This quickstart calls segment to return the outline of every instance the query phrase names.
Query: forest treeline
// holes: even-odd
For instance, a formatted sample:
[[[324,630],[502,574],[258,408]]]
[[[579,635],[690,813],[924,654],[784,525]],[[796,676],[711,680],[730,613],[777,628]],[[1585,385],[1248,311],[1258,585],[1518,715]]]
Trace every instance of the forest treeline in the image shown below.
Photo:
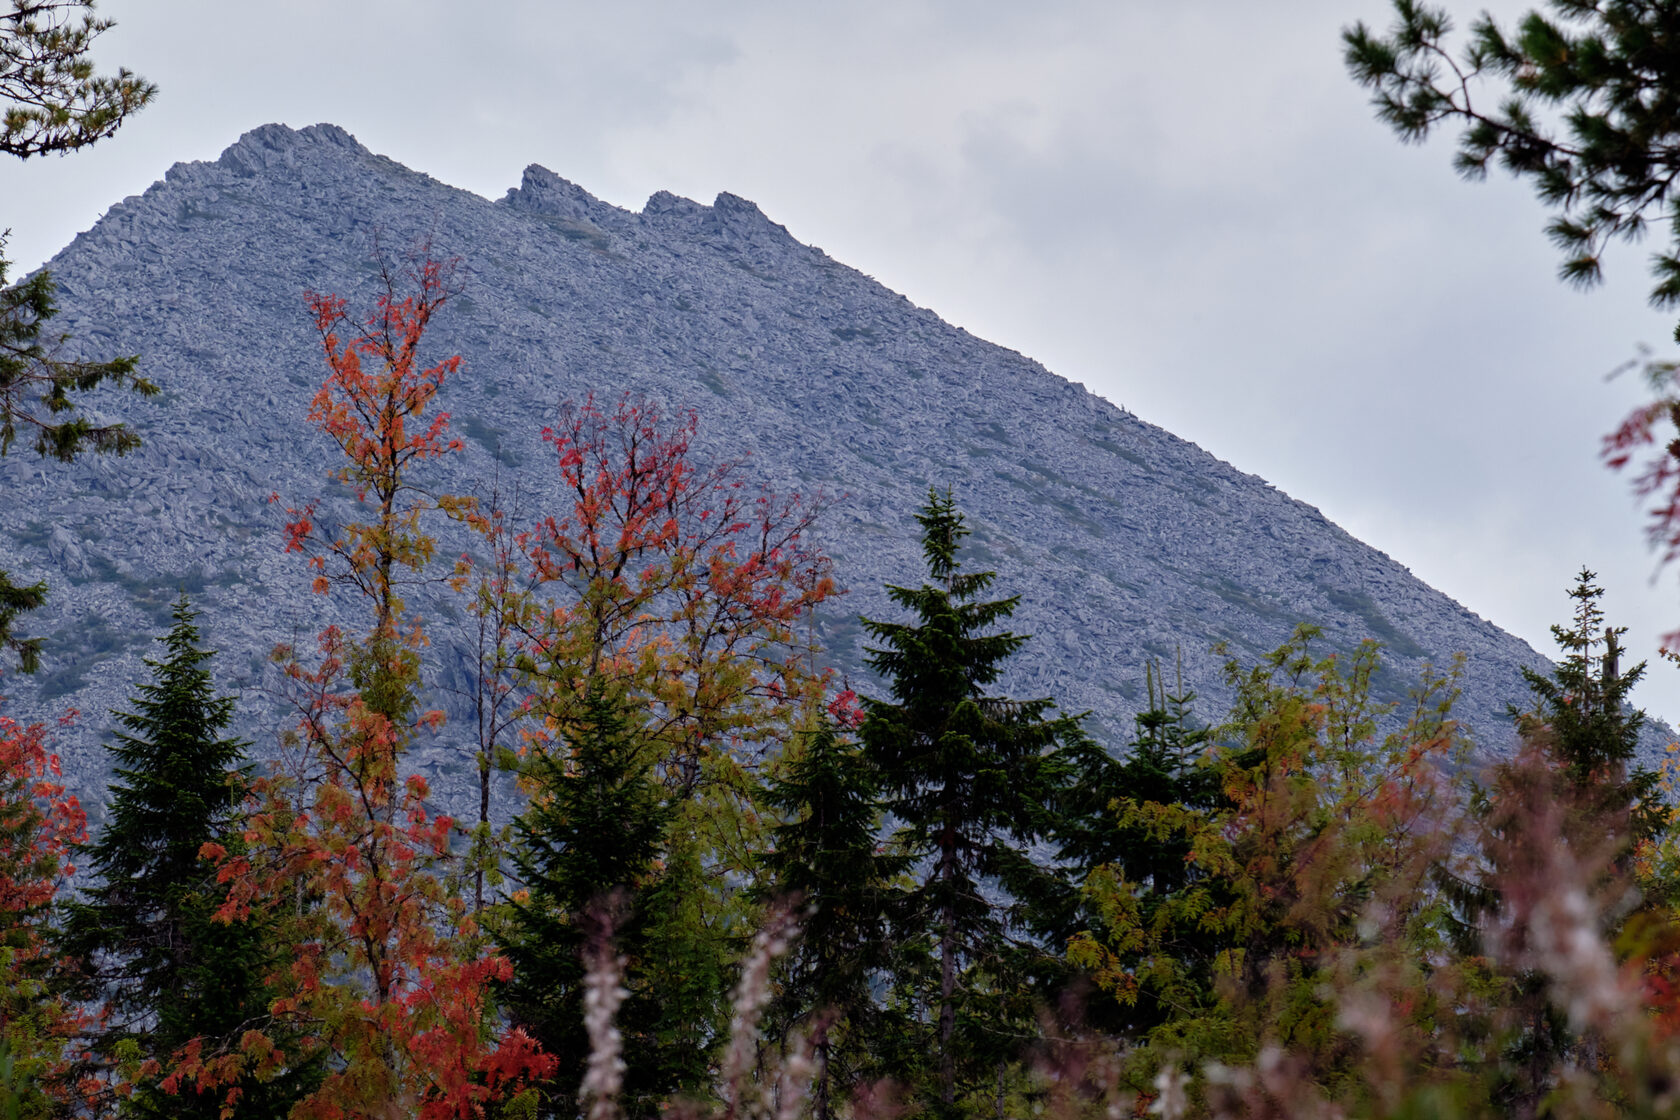
[[[1642,717],[1625,702],[1644,665],[1628,665],[1583,571],[1553,674],[1529,673],[1516,757],[1478,762],[1452,713],[1457,665],[1427,674],[1402,710],[1375,699],[1379,647],[1329,651],[1309,625],[1256,664],[1229,659],[1230,712],[1199,713],[1170,666],[1140,666],[1149,700],[1123,750],[1112,754],[1051,699],[1001,695],[1000,675],[1033,647],[1007,626],[1017,600],[965,560],[959,496],[932,488],[918,512],[925,568],[888,590],[894,616],[864,620],[877,688],[860,696],[825,669],[809,618],[837,589],[812,533],[826,500],[758,491],[737,462],[703,467],[689,450],[699,418],[634,396],[569,403],[544,433],[565,506],[523,512],[500,491],[443,495],[427,487],[428,464],[457,450],[441,402],[461,359],[430,360],[424,334],[450,297],[450,265],[419,251],[364,315],[329,294],[309,297],[328,371],[307,417],[340,453],[325,469],[358,496],[360,519],[322,518],[308,499],[289,503],[282,547],[363,620],[273,653],[274,693],[291,706],[279,759],[258,767],[229,732],[236,702],[213,687],[213,654],[185,597],[109,743],[114,782],[98,834],[56,777],[52,729],[0,720],[0,1112],[7,1116],[243,1117],[714,1116],[1324,1115],[1399,1116],[1668,1115],[1680,1059],[1680,844],[1667,777],[1632,765]],[[452,726],[423,705],[434,655],[426,627],[404,597],[441,571],[460,598],[475,653],[472,718]],[[441,816],[407,754],[436,735],[470,753],[478,779],[476,813]],[[440,528],[466,526],[477,545],[453,564],[436,556]]]

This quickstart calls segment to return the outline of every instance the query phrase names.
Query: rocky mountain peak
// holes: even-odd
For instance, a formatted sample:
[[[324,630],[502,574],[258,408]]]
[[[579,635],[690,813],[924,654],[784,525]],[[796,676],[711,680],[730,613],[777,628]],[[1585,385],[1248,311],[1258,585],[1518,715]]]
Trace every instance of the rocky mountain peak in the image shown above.
[[[635,215],[534,164],[500,202],[490,202],[371,153],[336,125],[248,131],[216,161],[178,165],[142,195],[123,201],[49,264],[62,289],[62,324],[90,354],[137,353],[165,393],[155,402],[96,399],[93,406],[129,418],[147,444],[135,457],[48,468],[16,455],[0,463],[0,569],[51,585],[50,608],[30,621],[49,642],[43,674],[6,683],[23,715],[79,707],[86,730],[63,753],[82,787],[96,789],[104,770],[97,735],[128,696],[179,587],[193,592],[227,685],[246,688],[242,733],[271,745],[278,718],[265,697],[266,654],[278,640],[302,641],[355,605],[308,594],[308,574],[279,548],[282,513],[267,498],[322,499],[325,517],[353,513],[325,478],[332,455],[304,418],[324,370],[301,294],[308,289],[365,301],[377,280],[376,247],[398,252],[425,236],[439,255],[460,257],[459,289],[428,335],[438,354],[462,353],[464,369],[443,391],[465,451],[431,466],[430,489],[466,493],[493,476],[518,485],[532,513],[562,499],[539,431],[561,400],[633,392],[700,414],[702,454],[749,458],[750,471],[776,489],[841,495],[820,526],[848,595],[816,622],[836,668],[867,688],[861,616],[893,616],[882,586],[923,578],[914,512],[931,485],[953,488],[973,527],[968,562],[998,571],[998,591],[1022,597],[1013,628],[1033,636],[1002,685],[1016,696],[1054,696],[1118,749],[1127,740],[1149,662],[1182,663],[1203,719],[1217,721],[1230,697],[1214,644],[1248,662],[1281,644],[1302,620],[1322,626],[1326,652],[1375,637],[1388,650],[1380,691],[1398,700],[1426,663],[1469,654],[1459,712],[1491,750],[1509,745],[1506,704],[1526,699],[1518,667],[1545,663],[1533,649],[1429,587],[1304,504],[1014,352],[979,339],[799,241],[747,199],[724,192],[710,206],[660,191]],[[462,612],[441,593],[420,603],[446,667],[434,683],[445,706],[466,671],[444,630]],[[467,771],[461,739],[448,726],[421,758],[440,790]]]
[[[521,185],[508,191],[502,202],[511,207],[575,221],[599,221],[628,214],[600,200],[581,187],[536,164],[531,164],[524,170]]]

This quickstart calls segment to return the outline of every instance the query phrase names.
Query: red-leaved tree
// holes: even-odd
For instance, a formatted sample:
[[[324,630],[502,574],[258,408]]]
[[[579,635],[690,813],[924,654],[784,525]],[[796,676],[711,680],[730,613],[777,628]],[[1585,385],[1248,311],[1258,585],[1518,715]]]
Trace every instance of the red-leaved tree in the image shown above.
[[[1615,431],[1604,438],[1601,454],[1608,467],[1619,472],[1639,463],[1631,481],[1637,497],[1649,503],[1646,533],[1649,544],[1660,553],[1659,566],[1665,566],[1680,558],[1680,364],[1669,362],[1649,362],[1644,369],[1653,393],[1653,400],[1632,410]],[[1664,649],[1680,653],[1680,628],[1663,636]]]
[[[615,693],[635,698],[647,715],[646,736],[661,746],[664,778],[679,795],[692,795],[713,763],[749,758],[762,742],[778,738],[819,676],[799,633],[800,622],[836,591],[829,559],[809,542],[811,527],[824,501],[749,491],[736,461],[702,468],[691,451],[699,420],[692,410],[667,417],[653,402],[626,394],[609,410],[591,398],[563,406],[557,422],[542,433],[553,449],[568,506],[542,519],[519,539],[529,566],[534,607],[520,615],[535,708],[547,737],[564,740],[592,680],[604,678]]]
[[[693,411],[668,415],[652,402],[627,394],[614,405],[567,403],[545,433],[562,488],[558,507],[507,540],[507,520],[480,508],[469,519],[485,536],[484,560],[457,568],[458,586],[478,585],[473,607],[510,629],[530,760],[522,775],[531,804],[517,826],[522,846],[512,862],[522,884],[498,933],[520,972],[510,990],[510,1009],[557,1052],[568,1073],[544,1090],[551,1101],[569,1099],[583,1070],[582,1005],[591,998],[578,964],[591,899],[615,893],[626,908],[621,947],[627,959],[623,1055],[627,1092],[644,1108],[673,1091],[706,1092],[735,940],[753,921],[738,887],[764,845],[758,764],[820,697],[823,682],[804,622],[834,590],[828,559],[808,539],[820,503],[749,490],[738,463],[701,466],[693,447],[698,421]]]
[[[521,1031],[501,1032],[488,995],[492,984],[509,978],[509,963],[489,949],[465,903],[450,888],[452,820],[429,812],[425,780],[402,772],[402,758],[412,739],[441,725],[442,712],[416,711],[423,629],[405,610],[400,582],[423,571],[435,548],[421,518],[451,501],[426,494],[410,477],[414,466],[460,446],[447,435],[447,414],[430,409],[445,379],[460,367],[458,355],[424,366],[419,357],[427,325],[448,298],[449,266],[424,254],[407,275],[413,294],[398,296],[398,278],[384,271],[385,289],[361,326],[337,296],[309,297],[330,372],[308,415],[340,447],[346,461],[334,474],[352,487],[371,515],[323,535],[310,505],[293,512],[286,549],[309,553],[317,592],[353,587],[372,609],[372,627],[360,638],[331,626],[320,636],[313,664],[286,647],[276,652],[298,714],[289,766],[261,783],[240,854],[207,847],[230,891],[222,915],[236,921],[260,906],[288,932],[290,944],[273,1014],[327,1054],[323,1084],[293,1111],[298,1120],[410,1116],[433,1120],[484,1115],[486,1106],[546,1072],[551,1063]],[[243,1068],[272,1069],[286,1061],[273,1039],[253,1030],[234,1054],[185,1053],[174,1076],[225,1085]]]
[[[86,1015],[51,985],[54,956],[47,929],[50,908],[74,869],[69,860],[74,847],[85,840],[85,813],[61,781],[58,757],[50,751],[44,724],[23,725],[0,715],[0,1050],[11,1062],[0,1082],[0,1097],[44,1106],[53,1099],[63,1105],[86,1087],[72,1084],[73,1039],[87,1024]]]

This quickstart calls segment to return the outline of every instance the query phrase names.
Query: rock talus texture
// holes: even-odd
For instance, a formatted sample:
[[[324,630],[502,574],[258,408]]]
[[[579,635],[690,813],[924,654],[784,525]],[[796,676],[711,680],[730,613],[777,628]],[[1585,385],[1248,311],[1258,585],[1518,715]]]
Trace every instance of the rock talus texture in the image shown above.
[[[1144,662],[1179,655],[1204,717],[1217,720],[1228,698],[1214,644],[1247,661],[1281,644],[1301,620],[1322,625],[1326,650],[1377,638],[1388,650],[1381,690],[1398,698],[1426,661],[1469,655],[1460,712],[1489,749],[1509,745],[1505,705],[1525,697],[1517,666],[1544,664],[1531,648],[1432,589],[1307,506],[1013,352],[971,336],[792,236],[747,200],[723,193],[709,206],[660,192],[638,214],[611,206],[539,166],[496,203],[447,186],[368,151],[340,128],[267,126],[249,132],[214,162],[179,164],[144,194],[124,200],[50,262],[73,347],[90,355],[136,352],[165,393],[154,402],[102,397],[93,406],[129,419],[146,443],[135,456],[62,466],[15,454],[0,462],[0,569],[50,582],[53,602],[28,622],[50,642],[42,675],[5,681],[15,711],[44,714],[75,706],[82,724],[59,739],[74,783],[92,793],[104,774],[99,735],[143,671],[179,587],[194,593],[226,687],[244,688],[243,731],[269,752],[279,720],[266,687],[265,655],[278,640],[305,642],[328,619],[356,619],[355,605],[309,595],[302,563],[279,550],[283,505],[325,494],[327,515],[348,515],[345,497],[324,479],[336,453],[303,419],[324,370],[303,293],[334,292],[367,307],[377,284],[376,250],[396,259],[422,239],[459,262],[455,296],[430,333],[434,356],[462,353],[465,367],[443,392],[466,450],[425,474],[431,489],[465,491],[498,473],[533,513],[555,504],[553,463],[539,436],[561,399],[635,392],[700,413],[703,456],[749,456],[749,471],[776,490],[841,494],[820,525],[847,594],[820,622],[834,664],[863,682],[861,615],[890,615],[881,585],[922,578],[914,512],[930,485],[953,488],[974,529],[970,563],[997,569],[999,592],[1021,596],[1015,629],[1034,635],[1004,684],[1014,695],[1051,695],[1119,747],[1143,694]],[[420,747],[419,764],[447,792],[468,780],[473,736],[463,721]],[[448,630],[461,616],[443,591],[421,604],[438,642],[441,697],[465,679]]]

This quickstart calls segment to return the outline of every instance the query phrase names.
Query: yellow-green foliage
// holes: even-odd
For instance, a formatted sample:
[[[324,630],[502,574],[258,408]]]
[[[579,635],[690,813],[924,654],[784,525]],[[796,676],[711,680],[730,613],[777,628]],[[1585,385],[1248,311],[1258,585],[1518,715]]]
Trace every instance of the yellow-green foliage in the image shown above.
[[[1267,1043],[1284,1046],[1320,1078],[1337,1079],[1356,1061],[1333,998],[1339,950],[1420,924],[1426,874],[1447,853],[1441,845],[1454,797],[1446,772],[1466,746],[1449,714],[1456,693],[1452,676],[1425,678],[1404,727],[1379,739],[1377,722],[1392,709],[1371,696],[1378,651],[1369,642],[1349,655],[1315,655],[1315,630],[1302,626],[1289,642],[1253,668],[1226,667],[1239,699],[1203,763],[1218,777],[1218,805],[1209,808],[1135,801],[1120,791],[1114,806],[1119,826],[1141,830],[1155,842],[1177,837],[1192,870],[1185,884],[1166,891],[1128,875],[1124,861],[1093,869],[1084,887],[1102,919],[1102,932],[1079,935],[1070,947],[1074,961],[1092,970],[1098,985],[1125,1004],[1151,998],[1171,1012],[1140,1041],[1137,1069],[1153,1071],[1168,1055],[1190,1061],[1253,1062]]]

